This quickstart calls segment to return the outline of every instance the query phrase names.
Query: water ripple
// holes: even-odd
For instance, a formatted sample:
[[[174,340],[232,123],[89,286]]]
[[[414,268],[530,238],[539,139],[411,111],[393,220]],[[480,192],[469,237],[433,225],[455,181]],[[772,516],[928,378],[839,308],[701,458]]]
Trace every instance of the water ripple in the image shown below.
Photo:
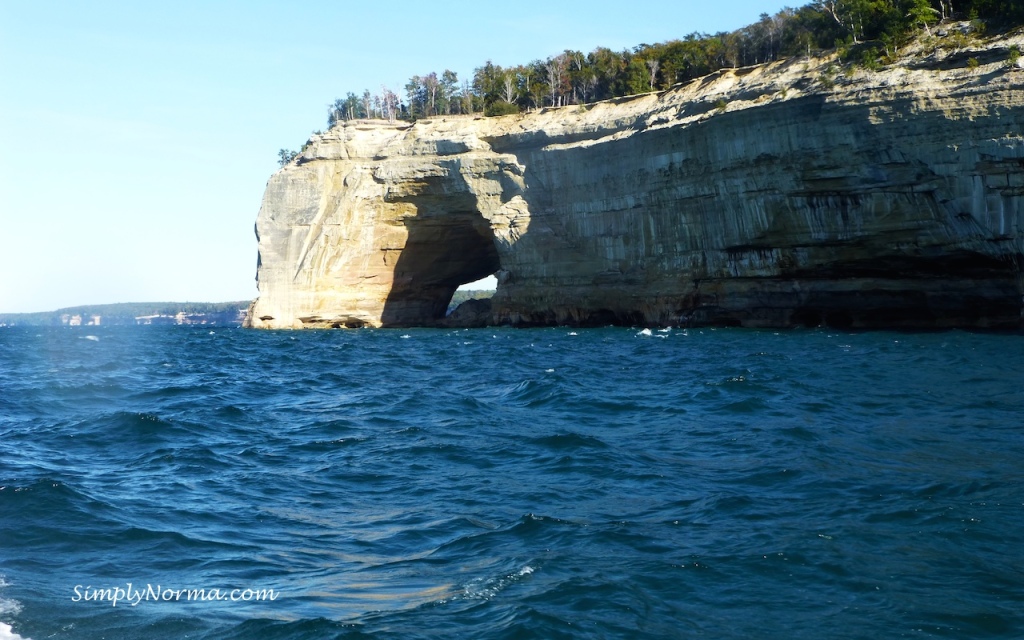
[[[266,332],[100,328],[0,331],[0,619],[25,637],[372,638],[523,637],[609,638],[720,637],[833,638],[914,637],[1018,638],[1024,625],[1024,476],[1020,416],[1024,347],[1018,337],[961,333],[921,334],[612,329],[460,330]],[[144,602],[132,608],[70,601],[74,584],[115,587],[129,581],[178,587],[273,588],[282,596],[273,602]]]

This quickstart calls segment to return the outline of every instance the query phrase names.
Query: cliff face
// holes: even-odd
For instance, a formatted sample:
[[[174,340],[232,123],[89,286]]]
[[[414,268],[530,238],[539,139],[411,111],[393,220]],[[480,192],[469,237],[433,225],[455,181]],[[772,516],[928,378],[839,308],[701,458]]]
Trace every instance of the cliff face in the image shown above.
[[[893,68],[827,80],[829,60],[796,60],[721,72],[663,93],[499,118],[448,117],[408,124],[345,124],[313,139],[303,155],[270,178],[258,220],[260,297],[249,315],[254,327],[437,325],[456,286],[496,272],[499,282],[488,321],[512,324],[713,324],[755,326],[924,327],[1020,327],[1024,286],[1024,72],[1005,65],[1009,44],[1024,44],[1019,34],[972,52],[919,56]],[[982,63],[972,70],[966,62],[973,55]]]

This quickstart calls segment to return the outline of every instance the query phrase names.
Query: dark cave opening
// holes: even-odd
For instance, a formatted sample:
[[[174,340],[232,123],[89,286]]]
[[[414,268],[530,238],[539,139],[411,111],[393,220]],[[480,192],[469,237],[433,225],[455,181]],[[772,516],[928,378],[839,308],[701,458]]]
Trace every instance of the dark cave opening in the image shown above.
[[[407,220],[408,239],[395,267],[393,287],[385,303],[381,319],[383,326],[430,326],[444,320],[448,307],[457,288],[461,285],[479,280],[498,271],[501,266],[492,231],[486,220],[476,211],[448,212],[443,216],[415,217]]]

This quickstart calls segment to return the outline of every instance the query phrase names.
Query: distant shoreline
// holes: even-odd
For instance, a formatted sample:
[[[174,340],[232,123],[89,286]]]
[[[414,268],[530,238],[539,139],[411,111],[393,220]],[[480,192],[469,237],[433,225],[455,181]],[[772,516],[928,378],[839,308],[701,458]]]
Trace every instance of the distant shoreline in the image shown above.
[[[74,306],[43,312],[21,313],[0,313],[0,327],[13,326],[119,326],[192,324],[225,325],[241,325],[251,300],[223,302],[169,302],[121,303]]]
[[[173,302],[117,303],[90,305],[82,305],[41,312],[13,313],[0,313],[0,327],[29,326],[140,326],[163,325],[204,325],[241,326],[252,300],[222,302]],[[455,293],[449,307],[449,313],[460,304],[469,299],[487,298],[494,294],[494,290],[460,290]]]

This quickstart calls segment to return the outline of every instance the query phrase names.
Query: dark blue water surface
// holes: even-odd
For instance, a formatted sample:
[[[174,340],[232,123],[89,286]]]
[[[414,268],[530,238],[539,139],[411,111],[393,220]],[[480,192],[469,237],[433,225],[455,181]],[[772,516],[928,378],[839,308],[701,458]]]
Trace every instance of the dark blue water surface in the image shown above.
[[[261,332],[234,328],[0,328],[0,624],[0,637],[51,638],[1021,638],[1024,633],[1024,337],[958,333],[916,334],[725,330],[385,330]],[[132,604],[82,596],[129,585],[149,595]],[[219,589],[225,600],[167,600],[168,589]],[[252,592],[273,588],[276,600],[254,601]]]

